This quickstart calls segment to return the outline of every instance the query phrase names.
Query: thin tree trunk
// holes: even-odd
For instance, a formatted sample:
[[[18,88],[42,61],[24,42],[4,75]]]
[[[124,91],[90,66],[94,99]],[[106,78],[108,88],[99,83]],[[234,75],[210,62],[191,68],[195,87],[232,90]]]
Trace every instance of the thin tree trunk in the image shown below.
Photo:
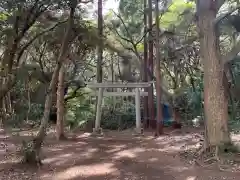
[[[6,100],[7,99],[3,98],[2,103],[2,114],[3,112],[2,116],[3,124],[5,124],[7,120],[7,115],[6,104]]]
[[[114,58],[112,53],[111,56],[111,82],[114,83],[115,79],[114,64]],[[113,105],[113,109],[115,109],[116,99],[117,98],[113,96],[112,99]],[[111,88],[111,90],[113,93],[116,89],[115,88]]]
[[[99,46],[98,44],[97,51],[97,82],[100,83],[102,82],[102,66],[103,56],[102,58],[103,50],[103,40],[102,42],[103,34],[103,23],[102,6],[102,0],[98,0],[98,35],[100,39]]]
[[[14,112],[12,105],[11,96],[11,92],[8,92],[7,96],[6,100],[7,98],[6,102],[7,100],[8,107],[9,109],[9,111],[12,115],[14,113],[13,110]]]
[[[65,113],[64,96],[64,87],[65,89],[64,82],[64,75],[65,77],[64,67],[62,66],[59,72],[58,80],[57,97],[57,119],[56,130],[56,134],[57,140],[61,140],[65,139],[64,130],[64,125]]]
[[[148,46],[149,50],[148,63],[147,67],[149,68],[150,73],[148,73],[148,81],[152,81],[153,73],[153,39],[152,32],[150,32],[148,38],[149,43]],[[149,87],[148,92],[148,109],[149,117],[150,121],[155,121],[154,100],[153,88],[153,84]],[[153,11],[152,4],[152,0],[148,0],[148,11],[149,9],[148,18],[148,23],[149,27],[148,28],[152,30],[153,29],[152,16],[152,9]]]
[[[231,142],[228,127],[228,99],[226,93],[224,89],[223,80],[224,70],[223,65],[220,61],[220,52],[218,38],[214,22],[216,15],[215,11],[207,10],[203,13],[199,14],[198,24],[199,26],[201,39],[200,42],[201,50],[201,54],[203,59],[204,67],[204,105],[206,128],[206,137],[209,139],[206,139],[207,143],[205,144],[209,147],[214,146],[219,146],[223,144]]]
[[[159,33],[159,0],[156,0],[155,6],[156,26],[156,41],[155,45],[156,51],[156,92],[157,100],[156,104],[157,108],[157,122],[156,120],[157,126],[156,131],[157,135],[163,134],[163,122],[162,111],[161,94],[161,76],[160,67],[161,69],[160,62],[160,50]]]
[[[147,36],[145,36],[144,39],[144,57],[143,61],[144,66],[143,81],[146,82],[148,81],[147,69],[148,61],[147,63],[148,59],[148,49]],[[144,96],[144,126],[145,128],[149,128],[149,123],[148,106],[148,96]],[[147,32],[148,27],[147,26],[147,10],[146,12],[147,6],[147,0],[144,0],[144,34],[148,33]],[[145,88],[144,91],[147,92],[148,92],[148,88]]]
[[[23,161],[27,163],[41,165],[40,154],[41,147],[46,134],[46,130],[48,123],[50,111],[52,104],[52,97],[56,92],[56,86],[59,73],[62,63],[66,57],[68,49],[69,43],[69,36],[71,32],[72,27],[74,23],[73,18],[74,18],[74,14],[77,3],[77,1],[71,1],[70,7],[71,9],[69,17],[68,24],[63,40],[59,55],[58,57],[57,64],[54,70],[51,81],[49,86],[47,95],[46,96],[44,113],[41,122],[41,126],[40,124],[39,130],[35,138],[31,141],[27,143],[23,142],[24,153],[24,157]]]
[[[102,70],[103,56],[103,23],[102,6],[102,0],[98,0],[98,35],[100,39],[99,43],[97,47],[97,82],[100,83],[102,82],[103,74]],[[100,101],[98,100],[99,96],[96,99],[96,119],[98,119],[95,123],[95,128],[101,128],[100,127],[100,123],[96,123],[96,122],[100,122],[102,116],[97,113],[102,111],[98,111],[101,109],[102,104],[103,103],[99,104]],[[97,129],[96,130],[96,132],[100,132]],[[101,92],[103,92],[102,90]]]
[[[30,93],[31,95],[30,84],[30,77],[28,77],[27,82],[25,80],[25,87],[27,91],[27,98],[28,104],[28,108],[26,116],[26,121],[30,120],[29,119],[29,115],[31,111],[31,97]]]

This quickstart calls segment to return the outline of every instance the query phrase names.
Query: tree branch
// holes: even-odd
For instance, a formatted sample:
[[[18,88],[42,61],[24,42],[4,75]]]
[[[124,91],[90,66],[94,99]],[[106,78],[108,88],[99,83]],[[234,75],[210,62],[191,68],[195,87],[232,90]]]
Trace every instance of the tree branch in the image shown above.
[[[133,42],[131,40],[124,37],[120,34],[116,28],[114,28],[114,30],[116,33],[121,39],[130,43],[133,44]]]
[[[18,64],[25,50],[38,38],[46,33],[51,31],[61,24],[65,23],[66,22],[68,21],[66,20],[64,21],[62,21],[57,23],[51,27],[43,31],[38,34],[37,34],[22,47],[18,54],[17,61],[16,61],[17,63],[15,64]]]
[[[41,15],[42,13],[46,11],[49,6],[47,6],[43,8],[41,8],[45,5],[44,4],[40,4],[38,7],[37,4],[39,1],[40,0],[36,0],[34,4],[29,11],[26,18],[25,23],[22,30],[20,34],[17,38],[17,40],[21,40],[22,38],[25,34]],[[34,14],[35,9],[36,11]]]
[[[40,50],[40,54],[38,62],[41,70],[41,72],[44,78],[49,82],[50,82],[50,81],[49,77],[45,74],[43,65],[42,60],[43,56],[47,46],[47,45],[46,41],[43,46],[43,48],[41,52]]]
[[[167,73],[170,77],[174,83],[175,84],[176,84],[176,80],[174,76],[172,76],[171,72],[170,72],[165,63],[162,63],[163,66]]]
[[[120,20],[123,25],[129,39],[131,40],[129,41],[133,46],[137,44],[134,43],[134,41],[130,33],[129,32],[127,27],[124,21],[121,16],[114,11],[112,11]]]

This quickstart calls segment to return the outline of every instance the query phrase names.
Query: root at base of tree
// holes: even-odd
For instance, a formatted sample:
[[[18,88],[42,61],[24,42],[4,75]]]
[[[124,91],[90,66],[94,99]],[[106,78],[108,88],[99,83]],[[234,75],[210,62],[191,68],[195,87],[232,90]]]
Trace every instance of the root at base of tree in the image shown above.
[[[202,149],[198,152],[196,156],[195,163],[201,166],[203,166],[205,166],[201,164],[203,163],[204,164],[208,163],[209,166],[209,162],[215,162],[213,161],[217,162],[220,161],[219,154],[219,148],[218,146],[214,146],[212,147],[204,148],[203,146]]]
[[[195,164],[196,164],[203,167],[208,167],[212,165],[217,165],[221,171],[233,172],[233,170],[228,170],[231,169],[232,169],[233,165],[238,164],[239,164],[240,160],[239,162],[236,161],[236,157],[233,155],[237,155],[238,151],[239,152],[237,148],[232,144],[223,144],[225,145],[215,146],[211,146],[207,148],[203,148],[199,151],[198,152],[195,157]],[[228,167],[227,169],[225,168],[223,168],[223,166]]]
[[[57,140],[60,141],[68,140],[68,138],[63,134],[61,134],[58,138],[57,136]]]
[[[42,166],[41,158],[40,157],[40,153],[41,143],[39,143],[37,139],[34,139],[28,142],[24,141],[22,143],[22,147],[21,152],[23,157],[22,159],[22,163],[25,163],[31,165],[40,167],[41,166]]]

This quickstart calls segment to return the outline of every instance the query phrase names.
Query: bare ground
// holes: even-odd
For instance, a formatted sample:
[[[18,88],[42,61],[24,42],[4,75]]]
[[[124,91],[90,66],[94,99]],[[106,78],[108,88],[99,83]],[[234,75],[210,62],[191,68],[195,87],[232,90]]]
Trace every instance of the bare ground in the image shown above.
[[[12,137],[3,132],[0,132],[0,179],[5,180],[9,179],[14,180],[21,180],[25,179],[38,180],[235,180],[240,179],[240,173],[220,171],[218,167],[205,168],[187,163],[179,155],[180,152],[198,147],[200,138],[199,133],[188,131],[188,133],[184,132],[177,132],[162,136],[158,138],[154,138],[151,133],[146,133],[144,137],[134,137],[129,131],[119,132],[106,132],[104,137],[92,137],[87,133],[77,133],[76,140],[57,142],[52,133],[49,134],[44,145],[43,152],[43,161],[44,165],[40,168],[25,166],[14,163],[16,161],[15,156],[16,148],[25,134],[29,135],[29,132],[21,132],[19,136]]]

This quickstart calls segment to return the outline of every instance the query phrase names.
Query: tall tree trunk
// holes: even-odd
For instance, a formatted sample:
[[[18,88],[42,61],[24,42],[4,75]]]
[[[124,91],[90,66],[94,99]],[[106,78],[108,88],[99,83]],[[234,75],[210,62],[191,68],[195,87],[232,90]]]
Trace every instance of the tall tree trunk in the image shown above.
[[[69,36],[71,32],[73,24],[74,24],[74,17],[75,9],[77,5],[77,1],[76,0],[74,1],[70,1],[70,13],[67,28],[65,33],[60,51],[60,53],[58,57],[57,64],[54,70],[51,81],[49,86],[48,91],[46,96],[44,113],[41,122],[41,126],[40,124],[39,130],[35,138],[31,141],[27,143],[23,141],[23,149],[24,157],[23,161],[26,163],[35,164],[41,165],[40,154],[41,147],[44,140],[46,134],[46,130],[49,118],[50,111],[52,104],[52,97],[56,92],[56,86],[60,69],[62,65],[62,63],[66,57],[69,45]]]
[[[30,78],[29,76],[26,82],[25,82],[27,93],[28,108],[26,116],[26,121],[30,120],[29,119],[29,117],[31,110],[31,91],[30,87],[31,89],[30,82]]]
[[[57,140],[61,140],[65,139],[64,130],[64,126],[65,112],[64,95],[64,87],[65,89],[64,82],[64,78],[65,74],[63,65],[60,69],[58,79],[57,96],[57,119],[56,130],[56,134]]]
[[[226,143],[230,143],[230,138],[228,126],[228,99],[226,93],[224,89],[223,81],[224,69],[223,65],[220,60],[220,53],[218,37],[217,31],[214,22],[217,13],[209,8],[204,10],[199,9],[198,25],[200,32],[200,41],[201,53],[204,65],[204,107],[206,127],[206,137],[209,139],[206,139],[206,145],[209,147],[215,146],[219,146]]]
[[[102,70],[102,66],[103,56],[102,58],[103,52],[103,39],[102,41],[103,35],[103,23],[102,6],[102,0],[98,0],[98,35],[101,40],[99,41],[99,45],[97,47],[97,82],[100,83],[102,82],[102,75],[103,77]]]
[[[160,59],[160,50],[159,33],[160,33],[159,26],[159,0],[156,0],[155,3],[155,10],[156,32],[156,44],[155,42],[156,54],[156,89],[157,103],[156,101],[157,111],[157,119],[156,124],[157,122],[156,135],[163,134],[163,122],[162,111],[161,94],[161,82]]]
[[[144,39],[144,57],[143,61],[144,67],[143,77],[143,81],[146,82],[148,81],[147,68],[148,62],[147,64],[148,60],[148,49],[147,36],[145,36]],[[149,128],[149,124],[148,119],[149,121],[148,108],[148,96],[144,96],[144,126],[145,128]],[[147,23],[147,0],[144,0],[144,34],[147,34],[147,28],[148,30]],[[145,88],[144,91],[147,92],[148,92],[148,88]]]
[[[103,23],[102,6],[102,0],[98,0],[98,35],[100,39],[99,43],[97,47],[97,82],[100,83],[102,82],[103,74],[102,70],[103,54]],[[101,97],[97,96],[96,105],[96,118],[97,119],[95,122],[95,128],[101,128],[96,126],[100,126],[100,123],[96,123],[101,121],[101,109],[102,103],[99,103],[99,101]],[[98,132],[99,133],[101,131],[97,131],[100,129],[95,129],[97,133]],[[101,92],[103,92],[102,90]]]
[[[148,63],[147,67],[149,68],[150,73],[148,73],[148,81],[152,81],[153,73],[153,37],[152,32],[153,28],[153,24],[152,19],[153,21],[152,14],[153,9],[152,6],[152,0],[148,0],[148,11],[149,9],[148,17],[148,21],[149,29],[151,30],[148,37],[149,44],[148,45],[149,50]],[[150,121],[155,121],[154,100],[153,88],[153,84],[149,87],[148,92],[148,109],[149,117]]]

